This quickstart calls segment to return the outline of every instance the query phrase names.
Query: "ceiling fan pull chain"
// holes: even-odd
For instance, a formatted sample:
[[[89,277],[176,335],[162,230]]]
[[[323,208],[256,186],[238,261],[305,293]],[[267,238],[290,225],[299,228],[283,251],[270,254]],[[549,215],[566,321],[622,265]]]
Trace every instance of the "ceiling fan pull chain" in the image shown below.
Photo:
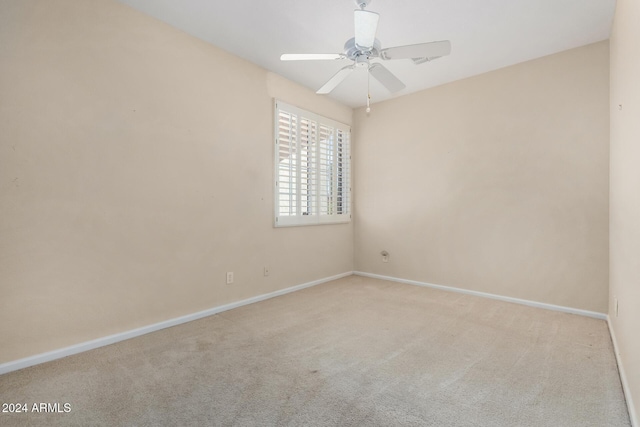
[[[367,71],[367,104],[366,113],[370,113],[370,97],[371,99],[370,92],[370,73],[368,68]]]

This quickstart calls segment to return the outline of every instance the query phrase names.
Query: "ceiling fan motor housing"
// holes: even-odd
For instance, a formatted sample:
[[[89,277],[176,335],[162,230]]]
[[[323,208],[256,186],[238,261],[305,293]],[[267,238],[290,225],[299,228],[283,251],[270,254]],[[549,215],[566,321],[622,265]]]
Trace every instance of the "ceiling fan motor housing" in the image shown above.
[[[371,58],[379,56],[379,52],[381,48],[380,40],[376,39],[375,38],[374,45],[371,49],[364,50],[355,44],[355,38],[351,38],[344,44],[344,53],[347,58],[353,60],[357,62],[357,58],[360,57]]]

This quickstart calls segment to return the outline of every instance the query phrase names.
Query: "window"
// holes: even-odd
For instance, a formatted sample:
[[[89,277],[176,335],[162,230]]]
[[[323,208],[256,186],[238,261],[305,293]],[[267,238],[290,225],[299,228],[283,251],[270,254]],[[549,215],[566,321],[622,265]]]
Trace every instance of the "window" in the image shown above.
[[[351,198],[350,169],[350,127],[276,100],[275,105],[275,226],[289,226],[349,222],[351,218],[350,206]]]

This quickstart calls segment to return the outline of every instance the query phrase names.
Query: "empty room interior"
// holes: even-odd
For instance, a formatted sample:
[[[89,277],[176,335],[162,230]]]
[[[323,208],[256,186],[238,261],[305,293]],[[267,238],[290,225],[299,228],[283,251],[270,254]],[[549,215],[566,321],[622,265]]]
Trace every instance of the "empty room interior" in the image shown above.
[[[493,1],[303,1],[1,0],[0,9],[0,425],[237,425],[640,426],[640,3],[636,0]]]

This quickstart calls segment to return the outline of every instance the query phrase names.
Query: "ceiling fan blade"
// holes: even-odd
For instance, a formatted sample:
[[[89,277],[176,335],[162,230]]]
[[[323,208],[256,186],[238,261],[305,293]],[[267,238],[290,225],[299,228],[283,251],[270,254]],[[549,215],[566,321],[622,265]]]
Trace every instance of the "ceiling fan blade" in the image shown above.
[[[394,47],[382,49],[380,53],[380,57],[385,60],[398,59],[405,59],[422,58],[435,59],[433,58],[449,55],[451,51],[451,43],[448,41],[440,41]]]
[[[363,10],[355,10],[354,13],[355,39],[355,43],[359,48],[369,49],[373,48],[379,19],[379,14],[374,12],[369,11],[361,9]]]
[[[343,54],[282,54],[280,58],[283,61],[290,61],[311,60],[334,60],[343,59],[347,57]]]
[[[328,94],[344,80],[351,71],[353,71],[354,67],[352,64],[341,69],[328,80],[316,93],[319,94]]]
[[[407,86],[403,83],[385,67],[381,64],[375,63],[369,67],[369,71],[373,77],[377,80],[384,86],[392,93],[398,92]]]

